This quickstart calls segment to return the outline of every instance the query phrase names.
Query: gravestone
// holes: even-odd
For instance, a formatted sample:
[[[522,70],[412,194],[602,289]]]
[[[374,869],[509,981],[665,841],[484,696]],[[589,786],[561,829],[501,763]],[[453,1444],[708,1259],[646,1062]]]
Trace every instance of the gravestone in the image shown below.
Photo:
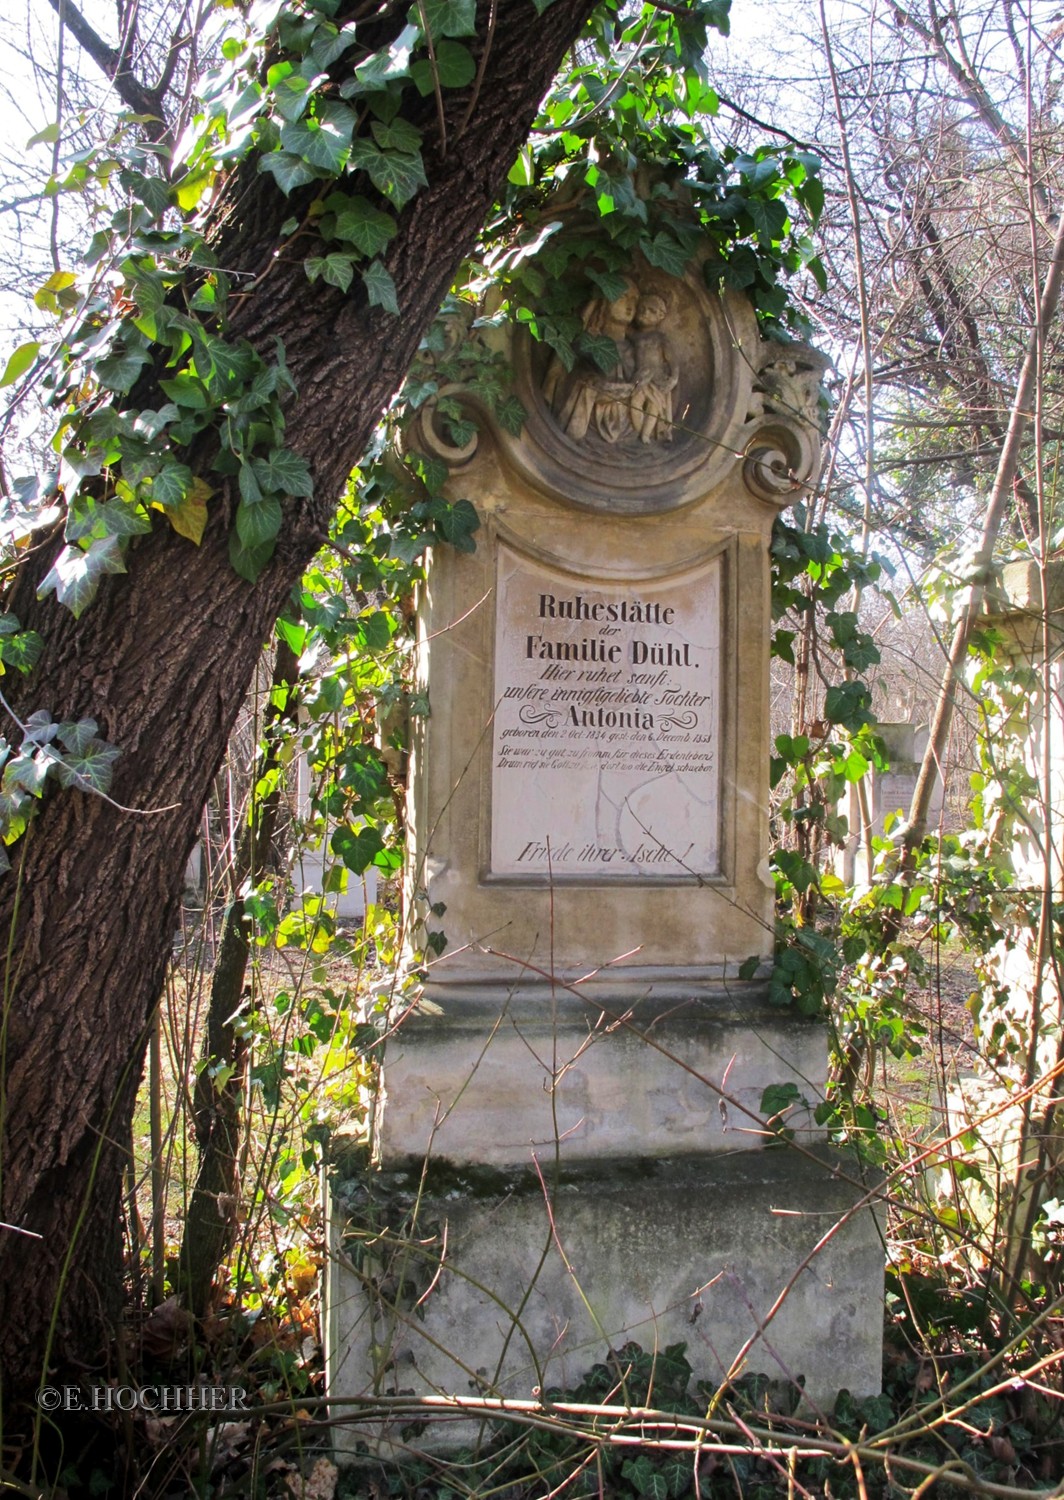
[[[888,763],[886,771],[874,766],[861,785],[849,782],[835,810],[847,819],[848,837],[835,856],[836,873],[849,886],[867,887],[872,881],[876,856],[871,842],[886,835],[888,817],[896,819],[893,828],[907,817],[929,735],[928,726],[906,721],[892,722],[880,721],[875,724],[875,735],[882,741]],[[929,825],[937,826],[943,807],[943,785],[940,777],[936,777],[928,812]]]
[[[324,908],[334,920],[343,923],[362,922],[368,907],[377,900],[377,873],[371,865],[360,877],[343,870],[342,862],[328,851],[329,828],[317,841],[300,840],[292,875],[293,890],[297,897],[320,892]],[[299,819],[308,820],[311,814],[311,770],[309,758],[305,752],[297,757],[295,797],[296,814]]]
[[[821,355],[801,345],[763,342],[745,298],[710,293],[697,262],[680,278],[636,261],[616,298],[590,297],[584,329],[616,348],[616,362],[563,364],[519,330],[475,332],[507,360],[527,420],[515,435],[479,408],[475,387],[441,390],[478,412],[479,436],[457,446],[430,403],[411,442],[449,465],[451,497],[472,500],[482,520],[475,553],[436,552],[419,603],[418,685],[431,705],[412,736],[406,900],[429,951],[421,1002],[388,1036],[370,1172],[338,1159],[331,1184],[326,1374],[332,1396],[403,1391],[470,1396],[573,1386],[591,1364],[633,1342],[650,1352],[683,1342],[697,1377],[713,1385],[748,1370],[804,1380],[813,1399],[829,1403],[842,1384],[863,1395],[879,1389],[883,1242],[852,1165],[829,1154],[811,1116],[827,1070],[824,1028],[768,1003],[774,904],[768,857],[770,538],[774,516],[816,479]],[[462,1442],[469,1424],[449,1425],[417,1439],[426,1448]]]
[[[997,1018],[1029,1032],[1031,1015],[1049,1015],[1060,1002],[1057,964],[1040,941],[1037,897],[1048,879],[1057,900],[1064,894],[1064,853],[1059,832],[1064,818],[1064,563],[1054,558],[1042,569],[1034,559],[1008,563],[988,590],[985,608],[986,621],[999,635],[999,652],[1017,672],[1030,674],[1013,721],[997,725],[999,749],[1005,767],[1017,752],[1028,777],[1027,793],[1010,791],[1011,859],[1017,893],[1027,892],[1028,903],[1017,902],[1003,936],[985,960],[984,1003],[976,1018],[989,1035]],[[1016,1056],[994,1056],[995,1073],[1013,1086],[1032,1061],[1042,1074],[1050,1074],[1057,1063],[1059,1038],[1053,1025],[1041,1025],[1033,1059],[1022,1047]],[[1013,1122],[1020,1116],[1023,1106],[1013,1106]],[[1015,736],[1015,748],[1008,746],[1005,735]]]
[[[315,841],[305,838],[299,839],[295,859],[290,872],[292,898],[297,901],[308,895],[321,894],[323,908],[333,920],[342,923],[360,922],[364,919],[367,907],[377,900],[377,875],[372,866],[359,877],[348,874],[340,860],[327,851],[327,830]],[[307,754],[301,751],[296,760],[294,811],[298,820],[308,820],[311,813],[311,769]],[[203,898],[207,879],[203,840],[198,840],[191,852],[185,868],[185,888],[190,899]]]

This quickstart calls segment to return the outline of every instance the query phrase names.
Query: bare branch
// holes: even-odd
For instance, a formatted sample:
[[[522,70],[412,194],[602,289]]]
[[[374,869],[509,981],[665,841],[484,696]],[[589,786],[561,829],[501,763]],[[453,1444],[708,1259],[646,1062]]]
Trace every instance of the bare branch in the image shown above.
[[[149,133],[157,136],[165,131],[160,95],[154,90],[148,88],[129,70],[124,53],[109,46],[86,20],[71,0],[48,0],[63,26],[68,27],[78,43],[112,83],[123,103],[135,113],[158,119],[159,127],[154,129],[149,125]]]

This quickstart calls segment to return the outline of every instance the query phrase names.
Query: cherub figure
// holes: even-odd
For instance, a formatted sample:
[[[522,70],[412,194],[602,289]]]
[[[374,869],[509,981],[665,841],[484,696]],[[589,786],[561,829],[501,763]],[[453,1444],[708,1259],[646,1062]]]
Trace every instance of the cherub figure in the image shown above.
[[[659,292],[649,292],[641,296],[637,305],[633,328],[629,336],[636,352],[632,393],[629,399],[630,418],[633,431],[643,444],[673,441],[673,393],[678,381],[678,374],[673,365],[668,339],[660,328],[668,312],[667,300]]]
[[[584,327],[589,334],[612,340],[616,350],[616,363],[607,373],[590,361],[584,361],[568,375],[557,358],[552,362],[544,384],[544,393],[562,429],[572,438],[580,442],[592,433],[611,445],[621,441],[630,430],[628,408],[635,358],[630,336],[639,294],[634,283],[626,282],[624,291],[615,300],[597,299],[584,310]]]

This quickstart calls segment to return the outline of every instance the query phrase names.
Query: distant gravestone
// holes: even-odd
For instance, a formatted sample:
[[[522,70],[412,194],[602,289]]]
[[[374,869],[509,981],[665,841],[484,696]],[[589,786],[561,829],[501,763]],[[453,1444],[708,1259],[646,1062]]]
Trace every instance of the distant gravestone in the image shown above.
[[[1042,567],[1033,559],[1006,564],[999,581],[987,591],[986,620],[1000,635],[999,649],[1029,681],[1012,723],[999,725],[1004,775],[1013,751],[1003,743],[1005,733],[1013,734],[1027,774],[1027,789],[1008,804],[1012,836],[1011,859],[1017,893],[1028,893],[1027,913],[1020,902],[1001,939],[985,960],[985,991],[991,1002],[978,1016],[987,1034],[993,1030],[995,1019],[1009,1020],[1023,1034],[1029,1034],[1032,1016],[1051,1014],[1060,1004],[1059,968],[1051,950],[1045,950],[1037,912],[1037,897],[1048,881],[1056,902],[1064,896],[1064,849],[1059,832],[1064,825],[1064,562],[1055,558]],[[1032,1059],[1024,1045],[1014,1057],[995,1055],[995,1072],[1000,1081],[1023,1076],[1032,1062],[1049,1077],[1058,1063],[1058,1028],[1042,1021]],[[1060,1159],[1064,1152],[1055,1142],[1051,1153]],[[1014,1121],[1023,1109],[1015,1105],[1009,1116]]]
[[[313,892],[322,893],[326,907],[335,919],[343,923],[360,921],[364,918],[367,906],[376,900],[377,876],[372,866],[361,876],[355,876],[343,870],[342,862],[327,850],[327,837],[318,842],[300,841],[292,871],[292,885],[295,895],[302,896]],[[310,812],[311,773],[307,754],[301,753],[297,759],[296,776],[296,807],[298,817],[306,819]]]
[[[927,726],[906,721],[888,722],[876,723],[873,730],[884,746],[888,766],[886,770],[873,769],[862,784],[849,784],[836,810],[847,818],[848,835],[835,860],[837,874],[850,886],[871,884],[876,855],[871,841],[886,836],[888,819],[904,821],[909,811],[929,733]],[[929,823],[936,826],[943,807],[943,785],[940,777],[936,777],[928,812]]]
[[[528,1395],[538,1387],[571,1385],[612,1346],[685,1344],[698,1378],[715,1383],[746,1369],[803,1377],[817,1400],[879,1389],[883,1253],[875,1223],[849,1170],[826,1151],[810,1114],[824,1087],[824,1029],[767,1003],[767,973],[774,944],[768,845],[770,542],[773,519],[816,475],[821,356],[804,346],[764,343],[744,297],[709,293],[697,263],[680,279],[635,261],[620,296],[587,301],[585,330],[617,349],[612,369],[579,359],[571,371],[520,332],[496,335],[528,418],[515,436],[480,412],[481,438],[456,448],[429,406],[413,443],[452,466],[451,494],[472,499],[483,522],[475,555],[437,551],[419,605],[418,678],[431,707],[412,735],[407,902],[443,954],[429,962],[422,1003],[388,1040],[374,1136],[379,1163],[369,1172],[336,1160],[331,1197],[326,1372],[332,1396],[403,1391]],[[776,1084],[801,1151],[767,1150]],[[430,1448],[469,1437],[453,1426],[417,1440]],[[760,1325],[793,1277],[766,1338]],[[446,390],[476,408],[476,391]]]
[[[328,851],[324,837],[316,842],[302,838],[298,843],[290,874],[290,889],[292,897],[298,900],[309,894],[322,894],[325,907],[333,918],[342,923],[359,922],[365,917],[367,906],[375,902],[377,893],[377,875],[372,866],[358,878],[345,871],[342,862]],[[208,878],[204,857],[204,845],[201,838],[193,847],[185,867],[185,888],[189,899],[196,903],[204,897]],[[311,773],[307,753],[300,753],[296,762],[295,791],[295,811],[298,819],[307,819],[310,812]]]

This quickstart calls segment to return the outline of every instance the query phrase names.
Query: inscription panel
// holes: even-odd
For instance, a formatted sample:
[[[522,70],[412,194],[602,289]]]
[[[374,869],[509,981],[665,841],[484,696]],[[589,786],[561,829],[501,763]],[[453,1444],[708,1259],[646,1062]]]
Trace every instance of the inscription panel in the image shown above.
[[[497,577],[492,785],[491,873],[509,876],[651,880],[720,875],[720,658],[722,585],[720,558],[669,580],[625,585],[582,580],[543,567],[501,545]]]

